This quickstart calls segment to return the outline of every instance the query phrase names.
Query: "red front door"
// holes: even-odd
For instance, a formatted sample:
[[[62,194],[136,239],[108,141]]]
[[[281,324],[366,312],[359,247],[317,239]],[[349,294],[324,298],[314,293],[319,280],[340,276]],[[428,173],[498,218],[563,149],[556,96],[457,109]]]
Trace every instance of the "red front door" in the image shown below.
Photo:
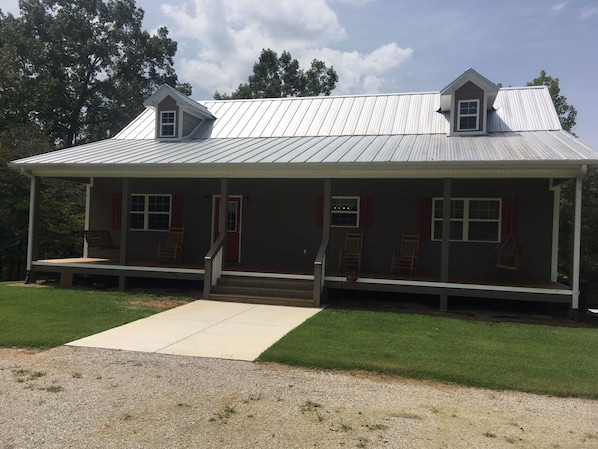
[[[228,198],[227,217],[226,227],[227,231],[227,254],[226,261],[238,263],[240,260],[241,228],[241,197],[231,196]],[[214,241],[219,237],[219,222],[221,197],[216,197],[214,212]]]

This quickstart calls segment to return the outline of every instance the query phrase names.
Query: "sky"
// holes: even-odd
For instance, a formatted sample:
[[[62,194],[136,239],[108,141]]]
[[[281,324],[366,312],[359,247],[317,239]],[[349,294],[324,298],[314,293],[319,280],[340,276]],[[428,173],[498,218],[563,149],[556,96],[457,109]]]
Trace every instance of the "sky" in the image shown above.
[[[503,0],[496,2],[470,0],[137,0],[136,5],[145,11],[144,28],[150,32],[166,25],[172,38],[179,43],[174,65],[180,81],[191,83],[195,100],[210,100],[215,92],[230,93],[252,73],[252,68],[263,48],[270,48],[279,54],[286,49],[306,70],[313,59],[319,59],[336,70],[340,80],[332,95],[440,91],[470,67],[492,81],[507,86],[522,86],[539,75],[541,70],[560,80],[561,94],[578,110],[577,125],[572,131],[584,142],[598,151],[598,120],[594,114],[598,101],[598,0]],[[18,14],[18,0],[0,0],[0,10]]]

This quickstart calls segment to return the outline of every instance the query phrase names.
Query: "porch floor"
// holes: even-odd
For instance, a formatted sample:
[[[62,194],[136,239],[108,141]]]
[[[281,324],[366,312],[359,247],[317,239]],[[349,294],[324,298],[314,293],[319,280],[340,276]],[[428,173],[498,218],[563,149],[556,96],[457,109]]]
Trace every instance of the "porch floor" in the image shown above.
[[[504,279],[487,281],[451,278],[448,282],[442,282],[437,278],[426,276],[414,276],[385,273],[360,273],[356,282],[348,282],[344,273],[334,271],[325,276],[326,288],[332,288],[349,290],[378,291],[464,297],[474,297],[567,303],[572,301],[572,291],[565,285],[555,282],[524,282]],[[127,265],[119,265],[117,260],[97,258],[43,259],[33,262],[34,271],[78,274],[192,280],[203,281],[205,273],[203,265],[177,264],[166,265],[153,262],[132,262]],[[222,274],[251,277],[266,277],[278,279],[293,279],[314,280],[313,272],[298,270],[284,270],[266,267],[239,265],[235,264],[224,267]]]

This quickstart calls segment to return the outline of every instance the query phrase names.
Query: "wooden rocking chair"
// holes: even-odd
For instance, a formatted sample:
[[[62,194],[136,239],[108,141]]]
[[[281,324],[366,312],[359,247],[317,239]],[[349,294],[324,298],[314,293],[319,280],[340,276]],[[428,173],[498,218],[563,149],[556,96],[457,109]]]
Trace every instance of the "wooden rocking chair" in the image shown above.
[[[176,262],[180,260],[184,232],[184,228],[170,228],[168,234],[166,243],[159,242],[156,261],[160,262]]]
[[[419,234],[409,235],[404,234],[402,237],[401,249],[399,253],[393,251],[391,263],[391,272],[396,270],[399,272],[403,271],[408,271],[410,275],[416,274],[418,253],[419,249],[420,238]]]
[[[345,238],[345,245],[344,249],[341,249],[339,253],[339,270],[344,271],[349,267],[354,267],[359,273],[361,270],[363,238],[363,232],[347,232]]]

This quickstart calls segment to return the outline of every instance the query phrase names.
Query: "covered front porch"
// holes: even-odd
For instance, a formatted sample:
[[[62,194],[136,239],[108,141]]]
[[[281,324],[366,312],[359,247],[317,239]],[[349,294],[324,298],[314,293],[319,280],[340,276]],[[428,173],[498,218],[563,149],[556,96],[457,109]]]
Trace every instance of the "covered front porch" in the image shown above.
[[[38,260],[31,244],[28,265],[29,272],[53,272],[61,274],[61,282],[69,284],[75,274],[113,276],[119,279],[119,287],[125,289],[129,278],[177,279],[194,281],[203,286],[204,298],[216,297],[222,279],[237,278],[254,281],[254,290],[272,280],[295,280],[310,284],[309,306],[317,306],[326,301],[327,289],[349,289],[431,295],[439,296],[439,310],[447,310],[449,297],[489,298],[564,303],[578,309],[578,280],[572,277],[571,289],[557,282],[559,186],[548,179],[344,179],[255,179],[155,180],[123,178],[93,180],[88,186],[87,227],[111,227],[115,245],[106,251],[86,248],[82,258]],[[528,246],[528,256],[520,269],[511,271],[498,270],[494,264],[496,242],[461,242],[452,240],[450,204],[454,198],[477,196],[496,198],[506,193],[519,200],[519,236]],[[154,260],[157,240],[164,240],[165,232],[131,230],[131,195],[146,191],[167,193],[185,206],[185,214],[170,217],[185,227],[185,243],[181,260],[174,263],[159,263]],[[347,228],[331,222],[332,202],[334,197],[359,199],[359,228],[364,231],[364,263],[356,282],[348,282],[345,270],[339,268],[337,262]],[[399,244],[401,233],[421,233],[422,220],[431,234],[435,225],[440,231],[421,242],[417,275],[390,273],[390,255]],[[447,207],[440,220],[429,215],[422,219],[421,198],[440,198]],[[32,178],[32,223],[36,222],[36,181]],[[247,287],[239,299],[260,301]],[[236,209],[216,207],[223,197]],[[29,241],[35,243],[38,230],[32,224]],[[275,287],[284,297],[286,287]],[[570,272],[579,273],[578,264]],[[120,202],[113,202],[118,194]]]

